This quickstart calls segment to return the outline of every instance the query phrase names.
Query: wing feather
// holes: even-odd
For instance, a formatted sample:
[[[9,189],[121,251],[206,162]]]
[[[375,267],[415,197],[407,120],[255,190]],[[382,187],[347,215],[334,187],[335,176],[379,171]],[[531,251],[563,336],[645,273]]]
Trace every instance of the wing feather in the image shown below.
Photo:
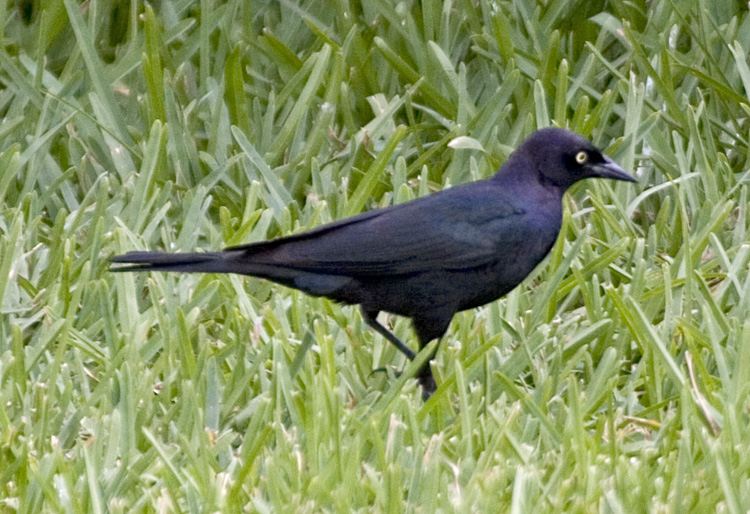
[[[365,213],[325,225],[312,230],[284,238],[232,248],[227,251],[243,251],[256,263],[287,267],[311,273],[357,276],[416,273],[438,269],[470,269],[496,260],[499,247],[514,238],[513,218],[525,213],[515,208],[496,191],[489,191],[479,182],[449,189],[415,201]]]

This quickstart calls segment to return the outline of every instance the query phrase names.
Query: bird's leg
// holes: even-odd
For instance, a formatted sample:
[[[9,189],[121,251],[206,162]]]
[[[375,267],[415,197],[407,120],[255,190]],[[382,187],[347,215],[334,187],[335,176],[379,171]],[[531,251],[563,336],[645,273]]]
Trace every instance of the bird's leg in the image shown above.
[[[422,389],[422,397],[424,401],[428,400],[433,395],[437,388],[435,380],[431,370],[430,363],[434,354],[425,363],[416,375],[417,380]]]
[[[437,388],[437,387],[431,368],[431,362],[436,356],[438,345],[416,374],[415,377],[422,389],[422,396],[424,401],[430,398]]]
[[[361,310],[365,322],[377,332],[384,337],[406,356],[409,360],[413,360],[415,357],[415,353],[399,339],[394,334],[389,331],[381,324],[376,319],[378,312],[367,311],[363,307]]]
[[[363,317],[366,323],[395,346],[410,360],[414,360],[416,354],[399,339],[376,320],[378,312],[368,311],[362,308]],[[432,373],[430,363],[437,352],[437,345],[432,354],[420,369],[415,376],[422,389],[422,396],[425,401],[435,392],[437,388],[435,380]],[[414,322],[417,332],[420,337],[420,348],[422,348],[433,339],[441,337],[447,328],[450,318],[446,321],[442,320],[435,325],[429,325],[425,326],[420,320]]]
[[[447,309],[444,311],[437,311],[428,315],[412,318],[414,329],[418,336],[421,350],[434,339],[441,339],[444,334],[447,330],[455,310]],[[420,370],[417,372],[416,377],[421,387],[423,392],[422,396],[425,401],[430,398],[437,388],[436,383],[431,368],[431,362],[434,358],[440,345],[436,345],[434,350]]]

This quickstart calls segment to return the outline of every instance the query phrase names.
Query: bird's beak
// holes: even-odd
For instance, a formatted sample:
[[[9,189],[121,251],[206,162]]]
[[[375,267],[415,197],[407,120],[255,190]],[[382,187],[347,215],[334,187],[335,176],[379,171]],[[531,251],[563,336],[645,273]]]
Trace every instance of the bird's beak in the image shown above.
[[[630,182],[637,182],[637,179],[627,172],[621,167],[609,158],[604,155],[604,162],[590,165],[591,175],[592,177],[605,178]]]

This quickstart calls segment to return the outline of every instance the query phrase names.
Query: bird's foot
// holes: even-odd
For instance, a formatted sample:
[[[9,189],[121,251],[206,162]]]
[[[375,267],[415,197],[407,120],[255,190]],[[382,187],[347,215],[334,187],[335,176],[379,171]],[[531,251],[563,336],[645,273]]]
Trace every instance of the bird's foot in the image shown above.
[[[437,388],[435,380],[428,362],[414,377],[416,379],[422,390],[422,397],[424,401],[428,400],[436,390]],[[385,367],[381,367],[372,370],[371,375],[378,373],[389,373],[389,368]],[[396,378],[400,377],[404,371],[393,371]]]

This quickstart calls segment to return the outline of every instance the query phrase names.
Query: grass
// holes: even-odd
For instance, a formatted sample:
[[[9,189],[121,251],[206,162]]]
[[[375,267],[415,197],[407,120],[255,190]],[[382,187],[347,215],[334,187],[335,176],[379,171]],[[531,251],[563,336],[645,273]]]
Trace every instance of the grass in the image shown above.
[[[579,2],[405,1],[159,2],[157,10],[138,1],[91,2],[0,2],[0,278],[0,512],[216,512],[746,512],[750,507],[750,305],[748,189],[750,90],[750,12],[737,2]],[[594,181],[576,186],[566,198],[564,229],[551,255],[524,284],[502,300],[456,316],[434,363],[440,390],[425,404],[401,355],[365,326],[358,311],[258,280],[216,275],[109,274],[106,257],[132,249],[212,249],[296,232],[338,218],[490,175],[531,130],[552,124],[570,127],[595,141],[641,180],[638,185]],[[408,320],[390,318],[397,336],[414,343]]]

